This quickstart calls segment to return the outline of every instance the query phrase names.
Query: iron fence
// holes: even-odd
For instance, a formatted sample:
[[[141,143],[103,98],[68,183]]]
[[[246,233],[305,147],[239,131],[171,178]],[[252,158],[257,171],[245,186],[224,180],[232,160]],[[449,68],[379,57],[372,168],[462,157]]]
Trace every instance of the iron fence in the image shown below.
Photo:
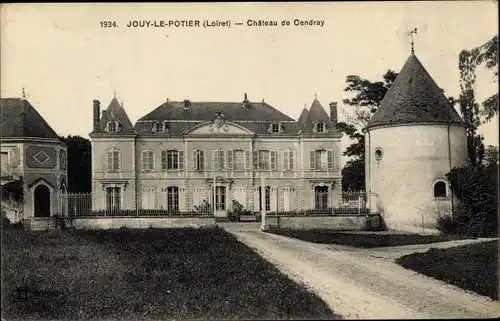
[[[215,214],[212,203],[204,199],[199,205],[194,205],[187,209],[180,206],[185,201],[175,196],[162,201],[141,202],[139,196],[136,201],[137,208],[125,208],[124,204],[130,204],[126,200],[108,197],[93,199],[91,194],[67,194],[64,198],[67,205],[67,212],[63,215],[68,217],[113,216],[131,217],[138,216],[206,216],[216,214],[221,217],[234,211],[231,200],[226,200],[223,211],[218,203]],[[279,201],[279,195],[272,201],[266,197],[266,213],[270,215],[276,214],[281,215],[344,215],[369,214],[377,211],[376,206],[377,195],[362,191],[358,192],[351,192],[325,194],[311,194],[309,206],[284,206],[283,200]],[[255,215],[260,215],[260,205],[242,209],[246,212]],[[296,200],[294,204],[301,203]]]

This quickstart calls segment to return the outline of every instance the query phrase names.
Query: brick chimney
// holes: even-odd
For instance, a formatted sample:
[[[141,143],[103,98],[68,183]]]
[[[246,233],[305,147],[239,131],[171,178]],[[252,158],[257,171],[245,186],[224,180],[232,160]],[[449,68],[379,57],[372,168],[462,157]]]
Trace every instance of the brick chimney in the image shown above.
[[[184,109],[190,109],[191,104],[190,100],[184,100]]]
[[[330,117],[331,121],[335,124],[337,124],[338,119],[337,116],[337,102],[331,102],[330,105]]]
[[[243,106],[246,110],[249,106],[249,101],[247,95],[247,93],[244,94]]]
[[[93,100],[93,127],[94,131],[97,131],[99,126],[100,116],[100,102],[97,100]]]

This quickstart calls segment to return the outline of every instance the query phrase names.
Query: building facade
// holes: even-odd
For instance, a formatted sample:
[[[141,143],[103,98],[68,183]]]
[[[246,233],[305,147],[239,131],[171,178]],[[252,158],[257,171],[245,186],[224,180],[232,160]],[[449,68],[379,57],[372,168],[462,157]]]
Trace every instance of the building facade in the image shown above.
[[[238,201],[246,210],[259,211],[261,207],[260,197],[264,197],[265,210],[269,212],[305,209],[327,209],[337,205],[341,192],[340,144],[341,134],[336,130],[337,114],[337,103],[330,103],[330,117],[316,98],[309,109],[304,109],[297,122],[265,102],[250,102],[245,94],[241,102],[215,102],[167,101],[140,119],[133,126],[122,105],[114,97],[107,109],[100,112],[100,101],[93,100],[93,130],[90,134],[92,145],[92,211],[111,210],[161,210],[171,212],[190,212],[205,202],[215,206],[216,215],[225,216],[232,206],[232,200]],[[261,176],[265,177],[265,192],[261,193]]]
[[[466,128],[464,122],[413,52],[408,59],[365,129],[366,188],[369,196],[369,207],[378,209],[389,228],[405,230],[435,228],[438,216],[449,215],[455,210],[459,200],[452,193],[446,174],[454,167],[466,166],[468,162]]]
[[[19,206],[6,195],[2,195],[2,208],[11,222],[16,222],[23,218],[38,217],[49,217],[66,212],[64,195],[67,191],[67,147],[51,127],[28,101],[23,98],[1,99],[1,112],[2,116],[1,131],[1,182],[3,190],[8,190],[9,185],[16,189],[16,184],[20,184],[19,188],[23,190],[23,202]]]

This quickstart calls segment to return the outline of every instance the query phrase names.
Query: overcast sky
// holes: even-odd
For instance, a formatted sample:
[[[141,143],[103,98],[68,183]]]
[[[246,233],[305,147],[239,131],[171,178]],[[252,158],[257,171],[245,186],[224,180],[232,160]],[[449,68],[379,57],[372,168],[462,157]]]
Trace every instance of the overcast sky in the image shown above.
[[[484,43],[496,34],[498,26],[497,3],[492,1],[427,2],[268,3],[142,4],[4,4],[1,9],[1,97],[21,97],[22,87],[26,88],[26,96],[58,134],[87,136],[92,129],[92,99],[99,99],[102,107],[107,107],[115,91],[133,122],[167,100],[241,101],[245,92],[252,101],[265,101],[296,119],[306,103],[310,107],[315,93],[326,110],[330,102],[338,101],[341,109],[339,117],[343,119],[342,100],[350,95],[344,91],[346,75],[354,74],[377,81],[388,68],[398,72],[410,54],[410,42],[406,32],[418,27],[415,43],[416,54],[439,86],[449,95],[459,96],[458,55],[462,49],[470,49]],[[170,20],[231,21],[231,28],[126,28],[129,20]],[[480,67],[477,90],[480,101],[497,90],[492,73]],[[493,122],[482,127],[487,143],[498,145],[498,117]],[[247,27],[248,19],[275,21],[290,20],[291,26],[265,27]],[[294,19],[325,21],[323,26],[294,26]],[[109,20],[118,23],[117,28],[102,28],[100,22]]]

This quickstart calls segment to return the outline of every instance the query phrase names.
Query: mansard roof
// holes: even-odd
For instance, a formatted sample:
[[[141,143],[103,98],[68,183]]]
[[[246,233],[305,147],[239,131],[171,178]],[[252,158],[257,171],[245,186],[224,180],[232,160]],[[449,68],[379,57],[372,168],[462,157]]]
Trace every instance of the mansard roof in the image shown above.
[[[307,116],[303,122],[300,128],[300,135],[316,134],[314,130],[314,125],[318,122],[324,122],[326,125],[326,132],[330,134],[341,135],[338,131],[335,124],[334,124],[317,98],[315,98],[308,112],[307,111]],[[306,117],[304,111],[302,114]]]
[[[438,123],[464,125],[463,121],[457,112],[453,107],[430,75],[415,55],[411,54],[404,65],[394,82],[389,89],[383,99],[379,107],[370,120],[366,128],[378,126],[417,123]]]
[[[24,138],[31,137],[33,138],[60,139],[58,135],[30,103],[30,102],[25,99],[17,98],[1,98],[1,113],[2,117],[1,124],[1,138]]]
[[[100,118],[98,131],[94,131],[91,133],[104,133],[113,135],[126,134],[136,134],[134,127],[129,118],[125,110],[115,97],[111,101],[107,109],[102,111],[103,112]],[[118,132],[107,133],[105,130],[107,123],[112,120],[118,121],[121,125],[121,130]]]

